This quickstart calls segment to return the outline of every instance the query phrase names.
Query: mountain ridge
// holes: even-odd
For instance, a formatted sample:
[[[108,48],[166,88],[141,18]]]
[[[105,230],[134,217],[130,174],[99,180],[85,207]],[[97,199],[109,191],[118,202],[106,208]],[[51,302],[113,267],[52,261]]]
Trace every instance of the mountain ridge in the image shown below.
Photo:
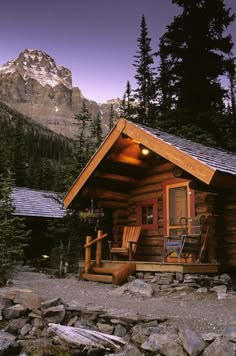
[[[72,74],[70,70],[62,66],[58,66],[53,58],[43,51],[36,49],[25,49],[16,59],[9,61],[0,67],[0,100],[14,109],[22,113],[59,134],[73,138],[74,136],[74,117],[81,109],[84,101],[92,116],[96,116],[99,112],[101,114],[103,131],[105,135],[108,131],[109,124],[109,109],[113,103],[115,111],[119,109],[119,99],[112,99],[107,103],[99,104],[84,97],[80,88],[72,86]]]

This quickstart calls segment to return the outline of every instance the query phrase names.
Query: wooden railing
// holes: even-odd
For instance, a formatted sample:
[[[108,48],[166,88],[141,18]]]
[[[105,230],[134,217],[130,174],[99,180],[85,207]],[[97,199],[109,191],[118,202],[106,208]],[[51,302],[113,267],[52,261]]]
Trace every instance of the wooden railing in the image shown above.
[[[91,268],[91,249],[92,245],[96,243],[97,244],[96,249],[96,259],[95,266],[98,267],[101,265],[102,249],[102,241],[107,235],[107,233],[103,234],[102,230],[98,230],[97,237],[96,239],[93,239],[93,237],[89,236],[86,237],[86,244],[84,245],[85,251],[85,273],[89,273]]]

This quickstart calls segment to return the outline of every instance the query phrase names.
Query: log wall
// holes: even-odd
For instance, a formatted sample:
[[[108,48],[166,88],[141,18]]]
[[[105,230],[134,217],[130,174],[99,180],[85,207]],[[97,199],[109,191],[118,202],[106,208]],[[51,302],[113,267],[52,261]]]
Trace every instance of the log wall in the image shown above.
[[[224,253],[222,263],[227,266],[236,266],[236,192],[230,192],[224,194],[223,205],[224,209],[223,213],[224,223],[223,248]]]

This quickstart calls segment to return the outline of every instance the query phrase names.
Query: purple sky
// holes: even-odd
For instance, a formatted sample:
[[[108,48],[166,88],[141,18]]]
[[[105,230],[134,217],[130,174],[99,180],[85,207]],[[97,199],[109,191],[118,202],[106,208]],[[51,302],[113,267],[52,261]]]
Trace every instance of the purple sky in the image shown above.
[[[177,12],[177,7],[171,4],[171,0],[37,0],[13,0],[9,1],[2,1],[0,16],[0,65],[10,60],[16,58],[20,52],[27,48],[36,48],[44,51],[53,57],[58,65],[63,65],[72,71],[73,86],[79,86],[85,96],[100,103],[109,99],[123,96],[127,80],[135,86],[133,79],[134,72],[133,57],[137,49],[137,41],[140,31],[140,22],[142,14],[145,15],[152,43],[152,48],[156,51],[158,47],[159,38],[164,33],[166,25],[170,23]],[[236,0],[227,0],[224,2],[236,13]],[[236,43],[236,22],[229,28]]]

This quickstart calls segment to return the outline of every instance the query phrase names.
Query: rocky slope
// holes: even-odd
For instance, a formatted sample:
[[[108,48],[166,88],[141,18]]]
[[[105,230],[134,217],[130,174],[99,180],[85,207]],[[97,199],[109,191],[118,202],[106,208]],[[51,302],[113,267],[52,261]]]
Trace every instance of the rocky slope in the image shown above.
[[[30,117],[41,124],[56,132],[72,138],[74,131],[73,119],[74,115],[80,111],[84,99],[91,114],[95,116],[98,112],[102,113],[103,126],[104,132],[107,132],[110,103],[100,105],[93,101],[84,98],[80,89],[76,87],[72,88],[72,76],[70,70],[61,66],[58,66],[53,58],[47,54],[37,49],[26,49],[15,59],[6,63],[0,67],[0,100],[13,108]],[[115,102],[115,107],[119,106]]]

